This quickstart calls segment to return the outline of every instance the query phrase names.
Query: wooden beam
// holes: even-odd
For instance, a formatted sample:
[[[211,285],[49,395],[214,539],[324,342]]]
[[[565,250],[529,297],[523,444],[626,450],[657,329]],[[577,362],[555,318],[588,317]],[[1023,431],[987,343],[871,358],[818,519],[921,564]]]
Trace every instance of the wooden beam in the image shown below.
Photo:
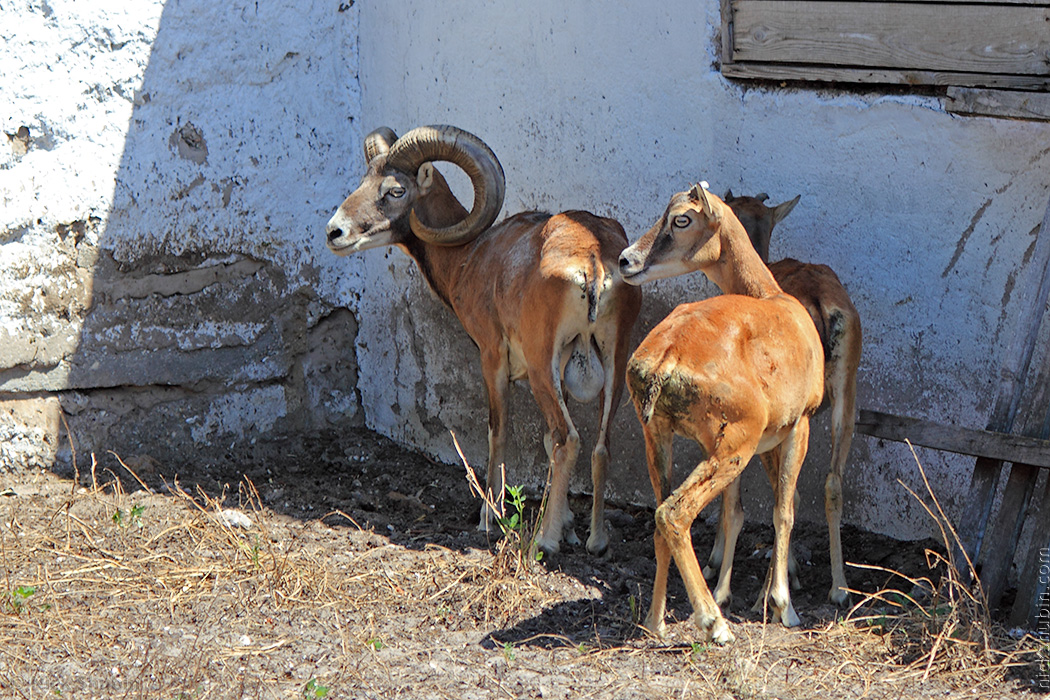
[[[1038,120],[1050,120],[1050,93],[1018,90],[998,90],[957,87],[948,87],[948,99],[945,104],[946,111],[957,114]]]
[[[983,555],[980,576],[989,606],[994,609],[998,606],[1006,586],[1010,569],[1013,563],[1018,541],[1028,515],[1031,501],[1039,476],[1039,469],[1032,465],[1015,462],[1012,466],[995,519],[991,522]],[[1047,439],[1047,427],[1050,422],[1050,352],[1045,352],[1038,372],[1032,383],[1035,389],[1034,395],[1027,399],[1031,407],[1024,416],[1023,435]],[[1019,582],[1027,576],[1037,576],[1038,570],[1026,571],[1018,571]],[[1031,545],[1037,548],[1042,546],[1037,542]],[[1038,541],[1040,537],[1036,533],[1034,539]]]
[[[1050,481],[1048,479],[1039,510],[1034,514],[1032,526],[1033,539],[1030,544],[1026,559],[1019,572],[1018,590],[1008,623],[1017,626],[1027,625],[1030,630],[1046,630],[1050,624],[1050,566]]]
[[[863,67],[1048,76],[1050,70],[1045,59],[1050,47],[1050,33],[1046,29],[1047,4],[986,5],[962,2],[941,4],[807,0],[734,0],[731,7],[734,30],[732,62],[767,62]]]
[[[1021,462],[1050,470],[1050,441],[991,431],[942,424],[931,421],[866,410],[862,410],[856,425],[856,431],[873,437],[901,442],[908,441],[912,444],[970,456],[978,456],[1001,461]]]
[[[828,65],[792,65],[772,63],[724,61],[721,66],[723,76],[736,79],[866,84],[879,85],[927,86],[940,87],[955,85],[959,86],[996,88],[1010,90],[1045,91],[1050,89],[1050,77],[1034,75],[1019,75],[986,73],[968,73],[944,71],[884,69],[878,68],[856,68]]]

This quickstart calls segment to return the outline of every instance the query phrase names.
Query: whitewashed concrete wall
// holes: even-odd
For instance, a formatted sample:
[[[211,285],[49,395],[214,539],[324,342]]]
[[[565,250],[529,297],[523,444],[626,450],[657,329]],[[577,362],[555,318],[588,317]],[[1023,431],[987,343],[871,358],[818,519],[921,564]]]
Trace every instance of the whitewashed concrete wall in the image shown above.
[[[402,132],[424,123],[453,123],[483,136],[501,158],[509,180],[505,212],[583,208],[619,218],[633,240],[650,225],[672,194],[702,177],[717,191],[769,192],[776,202],[801,194],[801,203],[779,229],[772,254],[829,263],[842,277],[863,316],[866,334],[859,405],[980,428],[989,414],[1003,346],[1017,333],[1017,288],[1049,195],[1050,124],[948,116],[939,98],[748,85],[726,81],[717,71],[718,1],[648,3],[383,3],[377,2],[207,3],[202,0],[96,3],[49,1],[0,6],[0,131],[0,275],[0,467],[47,466],[69,449],[59,434],[64,416],[81,449],[163,456],[259,435],[357,422],[455,463],[449,430],[456,430],[472,463],[484,461],[486,416],[475,350],[450,313],[428,293],[411,263],[395,250],[336,260],[323,247],[323,223],[363,171],[361,134],[383,124]],[[918,485],[917,469],[903,445],[856,438],[846,489],[846,518],[864,527],[908,538],[925,535],[930,524],[896,481]],[[627,404],[617,414],[612,497],[651,500],[637,420]],[[526,389],[515,392],[510,480],[536,485],[545,473],[540,421]],[[713,293],[711,286],[694,276],[649,287],[636,340],[677,303]],[[956,509],[966,482],[967,459],[921,450],[922,461],[948,508]],[[822,417],[814,431],[799,516],[820,520],[828,422]],[[752,516],[765,517],[767,485],[755,469],[744,487]],[[594,407],[576,407],[586,440],[592,437]],[[677,461],[687,469],[699,455],[683,444]],[[589,488],[584,458],[573,485]]]
[[[991,410],[1003,346],[1017,333],[1018,280],[1050,196],[1050,124],[952,116],[938,97],[753,85],[726,81],[717,70],[718,0],[647,3],[482,3],[454,0],[438,4],[366,3],[361,6],[360,42],[363,131],[387,124],[400,133],[423,123],[451,123],[475,132],[493,146],[508,176],[505,214],[528,208],[556,210],[580,207],[620,219],[632,241],[653,223],[672,194],[703,178],[718,192],[768,192],[777,203],[801,193],[801,203],[779,229],[771,255],[823,262],[837,270],[862,315],[867,337],[860,374],[860,407],[982,428]],[[454,461],[447,429],[456,429],[472,461],[484,461],[485,410],[472,347],[450,314],[428,295],[411,265],[401,254],[372,251],[348,261],[346,284],[358,289],[360,387],[368,425]],[[931,524],[897,479],[922,492],[918,469],[904,445],[856,437],[846,484],[846,519],[867,528],[903,537],[925,536]],[[614,489],[620,497],[651,499],[638,424],[628,403],[619,410],[614,447]],[[525,389],[518,393],[511,481],[536,482],[543,471],[542,429]],[[954,513],[967,484],[971,460],[921,449],[920,457],[944,504]],[[823,518],[822,485],[828,450],[827,417],[818,419],[804,476],[800,518]],[[675,304],[712,293],[710,285],[696,276],[648,287],[640,332],[647,330]],[[744,496],[753,517],[767,518],[763,497],[769,490],[759,469],[752,469]],[[675,462],[692,467],[698,454],[683,444]],[[586,462],[581,459],[575,486],[587,489]]]
[[[357,14],[352,2],[214,3],[198,0],[90,3],[52,0],[0,6],[0,129],[8,135],[0,140],[0,466],[48,465],[70,445],[58,435],[61,405],[81,455],[118,449],[126,458],[193,454],[193,449],[282,429],[306,429],[344,420],[361,422],[354,363],[338,356],[353,344],[356,324],[344,307],[353,291],[338,283],[338,270],[323,259],[323,220],[342,194],[345,153],[358,151]]]

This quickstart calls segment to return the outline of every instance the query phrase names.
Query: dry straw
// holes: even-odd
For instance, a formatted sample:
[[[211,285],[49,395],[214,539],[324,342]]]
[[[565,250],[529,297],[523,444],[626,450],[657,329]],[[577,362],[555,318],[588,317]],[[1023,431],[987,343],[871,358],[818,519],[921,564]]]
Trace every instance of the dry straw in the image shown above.
[[[514,688],[513,672],[526,689],[546,678],[579,679],[580,697],[901,697],[901,692],[926,682],[974,697],[1002,695],[1004,674],[1023,664],[1034,664],[1037,645],[1031,637],[1013,641],[990,618],[979,587],[964,585],[955,562],[931,551],[929,561],[938,580],[889,572],[909,590],[867,593],[846,620],[828,621],[802,631],[734,619],[738,642],[727,649],[697,647],[691,623],[672,625],[672,640],[662,644],[638,632],[624,594],[608,593],[599,606],[613,635],[603,637],[576,621],[558,629],[520,635],[508,650],[483,648],[478,639],[512,639],[508,631],[566,601],[566,575],[520,555],[530,550],[536,520],[520,520],[519,539],[506,535],[487,549],[398,541],[372,530],[359,512],[335,510],[316,520],[300,520],[273,512],[247,477],[221,494],[139,478],[131,464],[117,456],[114,470],[104,469],[93,458],[84,485],[37,474],[34,496],[22,480],[0,504],[0,697],[146,698],[307,697],[304,692],[332,688],[332,697],[448,697],[459,697],[454,677],[446,686],[422,686],[421,678],[438,678],[433,668],[448,662],[482,686],[487,678]],[[947,552],[955,534],[924,476],[930,505],[923,505],[939,525]],[[641,605],[648,581],[632,596],[631,609]],[[250,522],[227,516],[235,508]]]
[[[975,693],[996,686],[1012,668],[1031,667],[1038,644],[1032,636],[1024,635],[1018,639],[993,620],[974,565],[965,552],[955,528],[941,506],[915,450],[908,442],[930,501],[924,500],[903,482],[897,481],[924,509],[938,529],[944,554],[927,548],[926,560],[932,576],[914,577],[883,567],[856,564],[852,567],[885,572],[892,579],[908,583],[909,591],[887,588],[871,593],[852,592],[862,598],[851,610],[848,618],[857,625],[888,637],[899,655],[891,674],[898,681],[916,678],[924,682],[934,676]],[[964,561],[955,561],[950,552],[961,551]],[[967,572],[968,576],[960,575],[960,568]]]

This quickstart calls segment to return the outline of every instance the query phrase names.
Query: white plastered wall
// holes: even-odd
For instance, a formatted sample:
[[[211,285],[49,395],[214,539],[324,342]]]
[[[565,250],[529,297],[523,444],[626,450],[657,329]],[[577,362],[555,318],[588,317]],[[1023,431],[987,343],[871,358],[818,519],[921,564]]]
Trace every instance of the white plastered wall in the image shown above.
[[[863,318],[866,345],[860,372],[859,407],[982,428],[991,410],[1003,346],[1017,333],[1018,281],[1050,195],[1050,124],[950,115],[939,97],[754,85],[725,80],[717,70],[719,3],[673,0],[663,3],[518,3],[365,4],[361,9],[362,130],[388,125],[400,133],[424,123],[451,123],[481,135],[500,157],[508,179],[504,215],[524,209],[588,209],[620,219],[633,241],[652,224],[672,194],[704,178],[716,192],[768,192],[775,203],[802,194],[800,204],[777,231],[770,255],[827,263],[840,274]],[[473,462],[484,461],[486,414],[474,350],[450,313],[428,295],[411,263],[401,253],[371,251],[347,262],[359,287],[361,394],[369,426],[452,461],[455,457],[447,431],[454,428]],[[916,463],[904,445],[856,436],[846,480],[846,521],[906,539],[930,534],[931,522],[897,480],[922,492]],[[651,500],[637,420],[627,403],[618,414],[613,451],[613,498]],[[536,483],[545,471],[541,423],[524,388],[516,394],[510,480]],[[972,459],[919,449],[920,460],[949,512],[955,512],[965,491]],[[828,439],[827,416],[817,419],[803,482],[800,518],[821,520]],[[674,304],[711,294],[713,288],[698,276],[648,286],[639,333],[651,328]],[[747,479],[745,498],[752,517],[765,518],[767,486],[757,467]],[[699,454],[682,443],[675,460],[683,470],[693,465]],[[587,489],[587,459],[580,459],[574,486]],[[575,411],[592,424],[593,407]]]
[[[842,277],[864,319],[866,343],[860,378],[860,406],[981,428],[991,410],[1003,346],[1018,333],[1019,280],[1050,193],[1050,124],[950,116],[936,97],[746,85],[725,80],[717,71],[718,2],[615,3],[443,3],[309,2],[292,4],[179,2],[81,3],[55,0],[0,7],[0,91],[4,98],[0,143],[0,403],[0,468],[25,466],[41,442],[54,459],[60,400],[73,429],[109,448],[118,437],[146,454],[159,446],[202,446],[274,429],[359,422],[456,465],[449,430],[455,430],[473,464],[485,460],[486,418],[475,349],[450,313],[428,293],[413,265],[398,251],[376,251],[338,260],[323,247],[323,223],[363,171],[361,135],[382,124],[402,132],[425,123],[453,123],[481,135],[499,155],[509,180],[505,210],[584,208],[620,219],[632,240],[650,226],[672,194],[703,178],[718,192],[768,192],[776,202],[801,194],[801,203],[779,229],[771,253],[827,263]],[[918,469],[904,446],[857,436],[847,477],[846,520],[905,538],[929,531],[925,515],[896,480],[918,487]],[[625,404],[616,417],[610,498],[645,502],[651,499],[636,418]],[[546,473],[540,419],[525,388],[514,392],[510,480],[537,485]],[[702,279],[692,276],[649,286],[636,340],[677,303],[714,293]],[[920,450],[922,462],[949,509],[957,509],[968,475],[968,459]],[[817,419],[799,517],[820,520],[828,420]],[[752,517],[765,517],[765,480],[753,469],[744,493]],[[573,407],[589,440],[595,407]],[[683,444],[676,460],[685,470],[699,455]],[[583,456],[573,488],[590,488]]]

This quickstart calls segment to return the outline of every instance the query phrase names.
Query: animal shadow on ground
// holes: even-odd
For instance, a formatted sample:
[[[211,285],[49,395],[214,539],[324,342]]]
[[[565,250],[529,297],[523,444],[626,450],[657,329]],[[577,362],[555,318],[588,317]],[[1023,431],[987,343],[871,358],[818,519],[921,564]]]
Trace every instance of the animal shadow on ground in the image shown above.
[[[206,447],[191,455],[167,453],[161,448],[147,456],[100,455],[93,476],[85,455],[79,455],[79,478],[84,485],[121,476],[125,488],[134,488],[137,480],[159,493],[175,488],[233,507],[243,505],[238,483],[251,481],[263,505],[276,513],[302,521],[320,521],[330,527],[369,530],[398,546],[413,550],[437,547],[460,552],[497,549],[499,534],[477,531],[478,500],[470,492],[463,466],[443,464],[361,427],[334,433],[320,433]],[[637,624],[647,611],[654,573],[652,508],[611,502],[606,510],[611,542],[609,551],[599,558],[589,554],[583,544],[568,545],[534,565],[567,581],[565,590],[552,590],[538,614],[492,634],[491,644],[611,644],[646,635]],[[890,571],[913,577],[929,576],[925,550],[944,551],[934,540],[902,542],[844,525],[843,545],[847,561],[869,568],[848,567],[849,584],[855,591],[870,592],[909,585]],[[801,568],[801,588],[793,593],[805,627],[819,627],[845,613],[825,600],[830,581],[826,524],[799,520],[795,524],[793,543]],[[762,621],[762,613],[750,610],[764,581],[774,534],[767,514],[751,512],[739,540],[733,575],[733,598],[727,610],[730,621]],[[700,560],[705,561],[715,534],[715,502],[693,525],[692,538]],[[688,620],[691,609],[681,579],[672,572],[668,593],[669,622]],[[590,497],[570,497],[578,529],[588,520]],[[537,522],[538,493],[526,503],[524,522]],[[60,476],[72,476],[72,469],[56,469]]]

